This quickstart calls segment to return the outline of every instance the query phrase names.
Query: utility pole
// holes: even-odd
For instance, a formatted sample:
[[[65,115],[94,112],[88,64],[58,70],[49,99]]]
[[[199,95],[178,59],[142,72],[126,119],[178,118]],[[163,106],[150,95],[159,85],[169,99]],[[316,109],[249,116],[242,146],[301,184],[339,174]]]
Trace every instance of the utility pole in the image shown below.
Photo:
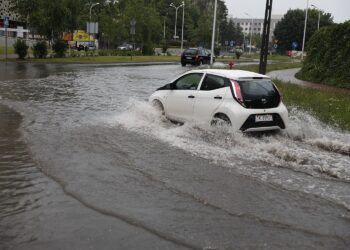
[[[318,14],[318,23],[317,28],[318,26],[317,30],[319,30],[320,26],[320,18],[321,10],[316,6],[312,4],[310,5],[315,8],[316,10],[317,8]]]
[[[214,46],[215,40],[215,33],[216,21],[217,5],[217,0],[215,0],[214,10],[213,21],[212,39],[211,48],[210,65],[214,64],[213,63]]]
[[[303,40],[302,47],[302,51],[301,60],[303,60],[304,56],[305,41],[306,37],[307,22],[308,16],[309,0],[307,0],[306,5],[305,19],[304,26]]]
[[[183,48],[184,32],[184,20],[185,14],[184,16],[185,7],[185,3],[186,2],[182,1],[183,10],[182,23],[182,28],[181,43],[181,53],[183,52]]]
[[[263,27],[262,40],[262,46],[260,54],[260,58],[259,73],[262,74],[266,74],[267,59],[269,43],[269,37],[271,20],[272,6],[272,4],[273,0],[266,0],[266,5],[264,23]]]

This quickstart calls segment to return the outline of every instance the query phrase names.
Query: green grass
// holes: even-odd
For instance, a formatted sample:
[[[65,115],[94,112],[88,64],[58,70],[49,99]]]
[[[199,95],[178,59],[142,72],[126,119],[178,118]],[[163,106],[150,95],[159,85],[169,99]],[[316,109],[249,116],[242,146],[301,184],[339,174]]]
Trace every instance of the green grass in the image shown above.
[[[285,55],[279,55],[275,54],[273,55],[268,55],[268,60],[280,61],[291,62],[292,60],[291,58]],[[260,54],[256,54],[256,53],[250,55],[246,53],[247,54],[244,54],[240,57],[243,58],[256,59],[260,59]]]
[[[8,46],[7,51],[8,54],[14,54],[15,53],[14,50],[13,46]],[[0,54],[5,54],[5,48],[6,47],[2,46],[0,48]]]
[[[300,63],[282,63],[278,64],[268,64],[267,67],[266,71],[268,72],[276,70],[280,70],[294,68],[298,68],[302,66],[302,64]],[[254,72],[258,72],[259,70],[259,65],[245,65],[243,66],[238,66],[234,68],[236,69],[245,70]]]
[[[283,94],[283,102],[289,107],[296,106],[315,115],[317,117],[323,122],[332,126],[336,126],[342,129],[350,131],[350,95],[345,93],[335,93],[324,90],[318,90],[305,87],[302,86],[284,82],[279,80],[273,80]]]

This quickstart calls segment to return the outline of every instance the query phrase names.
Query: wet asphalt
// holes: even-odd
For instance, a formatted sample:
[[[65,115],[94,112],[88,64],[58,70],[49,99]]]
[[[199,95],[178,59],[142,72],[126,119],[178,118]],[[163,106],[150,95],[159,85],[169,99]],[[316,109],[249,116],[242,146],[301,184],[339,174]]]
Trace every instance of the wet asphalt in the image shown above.
[[[141,66],[40,64],[0,63],[0,249],[347,249],[350,244],[350,206],[349,133],[325,127],[313,117],[297,110],[291,110],[291,126],[287,131],[274,135],[252,136],[193,124],[177,125],[165,120],[145,101],[152,92],[181,73],[192,68],[178,65],[145,65]]]

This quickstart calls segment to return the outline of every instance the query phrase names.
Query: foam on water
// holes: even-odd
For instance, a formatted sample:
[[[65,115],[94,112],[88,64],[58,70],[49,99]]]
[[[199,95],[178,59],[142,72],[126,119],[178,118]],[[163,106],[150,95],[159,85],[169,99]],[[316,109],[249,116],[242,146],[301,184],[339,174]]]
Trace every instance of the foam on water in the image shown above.
[[[167,120],[150,105],[146,102],[132,99],[128,103],[126,110],[118,114],[108,121],[113,127],[116,122],[129,130],[145,135],[154,137],[175,147],[180,148],[193,154],[207,159],[219,166],[266,181],[283,186],[284,188],[309,192],[334,200],[350,208],[350,159],[349,155],[350,141],[350,134],[342,132],[326,126],[311,115],[296,109],[290,111],[290,123],[287,129],[276,134],[258,135],[260,136],[245,134],[239,131],[231,131],[229,127],[213,128],[206,124],[187,123],[181,126],[172,123]]]

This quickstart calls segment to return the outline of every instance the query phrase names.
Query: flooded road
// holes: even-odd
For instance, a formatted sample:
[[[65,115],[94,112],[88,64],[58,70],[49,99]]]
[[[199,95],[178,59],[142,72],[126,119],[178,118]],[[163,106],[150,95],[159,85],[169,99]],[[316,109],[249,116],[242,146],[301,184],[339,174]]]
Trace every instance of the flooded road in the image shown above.
[[[0,91],[0,249],[347,249],[350,244],[350,134],[324,125],[312,116],[297,109],[290,108],[291,127],[281,133],[257,137],[197,124],[175,125],[163,119],[145,100],[155,90],[191,67],[184,68],[178,65],[123,67],[113,65],[15,64],[0,65]]]

